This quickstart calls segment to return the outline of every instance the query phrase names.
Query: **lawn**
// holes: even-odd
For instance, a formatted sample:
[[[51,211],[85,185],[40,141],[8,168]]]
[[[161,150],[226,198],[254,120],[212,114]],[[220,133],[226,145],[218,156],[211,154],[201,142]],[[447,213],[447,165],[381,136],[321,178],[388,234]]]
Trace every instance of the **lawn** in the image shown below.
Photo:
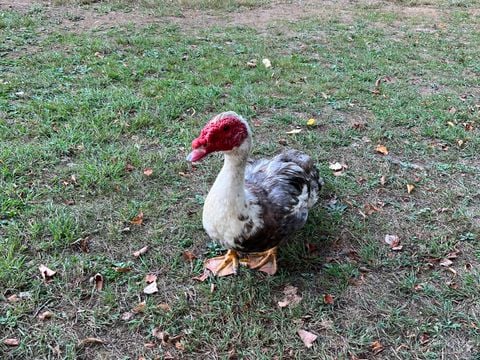
[[[475,1],[252,1],[149,1],[134,7],[123,1],[52,2],[0,1],[0,354],[8,359],[480,359],[480,5]],[[279,271],[274,277],[243,269],[238,276],[197,281],[204,259],[224,252],[204,232],[201,222],[202,203],[221,166],[221,156],[212,156],[194,167],[185,161],[192,140],[211,116],[230,109],[249,119],[254,132],[254,157],[268,157],[287,147],[302,149],[314,158],[326,184],[305,228],[294,235],[280,251]],[[295,287],[302,301],[283,307],[278,306],[288,285]],[[300,328],[318,336],[311,348],[305,347],[297,332]],[[145,295],[146,275],[155,275],[158,292]],[[56,272],[52,277],[42,278],[41,264]],[[385,235],[398,235],[397,244],[386,244]],[[149,250],[137,257],[132,254],[147,245]],[[262,59],[270,59],[272,67],[264,67]]]

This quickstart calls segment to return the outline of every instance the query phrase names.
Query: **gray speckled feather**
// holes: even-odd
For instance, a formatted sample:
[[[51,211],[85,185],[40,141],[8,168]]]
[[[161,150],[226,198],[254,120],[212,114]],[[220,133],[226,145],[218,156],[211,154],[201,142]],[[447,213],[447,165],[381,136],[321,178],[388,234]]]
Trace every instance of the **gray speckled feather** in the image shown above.
[[[268,160],[264,159],[248,162],[245,173],[245,183],[246,191],[252,195],[252,202],[258,203],[262,209],[263,228],[254,234],[244,233],[234,240],[238,245],[239,250],[250,252],[255,251],[263,251],[278,245],[286,236],[304,225],[308,216],[308,210],[317,200],[317,195],[322,184],[312,159],[307,155],[297,150],[288,150]]]

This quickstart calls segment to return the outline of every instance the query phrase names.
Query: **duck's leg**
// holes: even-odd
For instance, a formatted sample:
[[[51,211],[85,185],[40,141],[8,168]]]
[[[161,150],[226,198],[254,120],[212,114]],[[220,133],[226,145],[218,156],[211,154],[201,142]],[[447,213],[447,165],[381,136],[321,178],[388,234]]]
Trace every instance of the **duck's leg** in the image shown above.
[[[251,253],[247,254],[247,266],[251,269],[262,271],[270,275],[274,275],[277,270],[277,260],[276,262],[277,254],[277,246],[263,252]]]
[[[238,273],[239,264],[239,260],[237,252],[231,249],[223,256],[216,257],[205,260],[204,267],[212,272],[216,276],[220,277]]]

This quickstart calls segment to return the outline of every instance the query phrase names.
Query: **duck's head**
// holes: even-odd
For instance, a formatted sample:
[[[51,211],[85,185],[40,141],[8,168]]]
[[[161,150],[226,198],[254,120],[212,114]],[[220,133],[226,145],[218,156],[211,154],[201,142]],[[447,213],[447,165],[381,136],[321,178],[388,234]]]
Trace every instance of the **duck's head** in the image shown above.
[[[192,151],[187,157],[187,161],[196,162],[213,152],[227,152],[242,148],[248,151],[250,147],[250,142],[246,140],[250,139],[250,129],[247,122],[239,115],[232,111],[221,113],[212,118],[204,127],[197,138],[192,141]]]

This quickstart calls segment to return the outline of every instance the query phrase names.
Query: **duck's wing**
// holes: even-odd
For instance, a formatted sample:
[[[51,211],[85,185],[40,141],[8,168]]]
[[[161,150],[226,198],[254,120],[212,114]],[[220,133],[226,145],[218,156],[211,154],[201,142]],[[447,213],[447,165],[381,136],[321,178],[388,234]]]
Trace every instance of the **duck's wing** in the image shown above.
[[[306,222],[308,215],[308,210],[317,200],[317,194],[322,184],[312,159],[308,155],[296,150],[289,150],[269,160],[265,159],[252,162],[247,166],[245,175],[246,189],[254,203],[262,208],[261,214],[263,225],[260,231],[249,239],[244,239],[244,247],[270,247],[275,246],[288,234],[302,227]]]

